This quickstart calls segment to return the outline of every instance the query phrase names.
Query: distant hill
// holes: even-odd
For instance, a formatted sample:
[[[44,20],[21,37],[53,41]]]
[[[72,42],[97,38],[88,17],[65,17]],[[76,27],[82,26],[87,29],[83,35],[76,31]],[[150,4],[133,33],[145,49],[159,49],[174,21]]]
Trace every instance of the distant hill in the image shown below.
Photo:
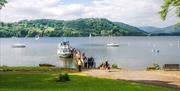
[[[69,37],[76,36],[89,36],[89,34],[92,34],[92,36],[110,36],[108,35],[117,36],[143,36],[148,34],[144,31],[136,27],[128,25],[123,23],[117,22],[113,22],[103,18],[85,18],[87,19],[67,20],[69,21],[61,20],[44,19],[30,20],[22,20],[18,22],[8,23],[0,22],[0,37],[10,37],[14,36],[21,37],[33,37],[37,35],[41,36],[42,37],[46,36],[47,37],[54,37],[67,36],[65,37],[71,36]]]
[[[163,29],[151,26],[148,26],[144,27],[138,27],[141,29],[149,33],[164,33],[165,31]]]
[[[165,35],[180,35],[180,25],[175,25],[177,26],[173,25],[171,26],[170,26],[163,28],[159,28],[150,26],[144,27],[138,27],[141,29],[147,32],[153,34],[155,34],[162,35],[160,34]]]
[[[163,28],[163,31],[164,29],[166,33],[172,33],[170,34],[174,33],[172,34],[178,34],[176,33],[180,34],[180,25],[178,26],[173,26],[175,25]]]
[[[142,34],[147,34],[147,32],[141,29],[127,24],[119,22],[114,22],[115,24],[124,29],[129,30],[129,32],[136,33],[140,33],[138,34],[144,33]]]

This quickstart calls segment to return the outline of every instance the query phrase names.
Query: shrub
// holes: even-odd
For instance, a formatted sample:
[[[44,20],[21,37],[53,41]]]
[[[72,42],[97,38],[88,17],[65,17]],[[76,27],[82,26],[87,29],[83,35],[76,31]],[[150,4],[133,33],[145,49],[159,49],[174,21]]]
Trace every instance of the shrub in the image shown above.
[[[154,64],[151,66],[146,68],[146,70],[150,71],[151,70],[160,70],[161,68],[159,64]]]
[[[147,71],[156,70],[156,68],[151,66],[146,68]]]
[[[112,64],[112,68],[118,68],[118,65],[116,64]]]
[[[68,74],[66,73],[62,74],[59,74],[59,76],[57,80],[59,82],[69,81],[70,79]]]
[[[153,68],[154,66],[156,70],[160,70],[160,68],[161,68],[159,64],[153,64]]]

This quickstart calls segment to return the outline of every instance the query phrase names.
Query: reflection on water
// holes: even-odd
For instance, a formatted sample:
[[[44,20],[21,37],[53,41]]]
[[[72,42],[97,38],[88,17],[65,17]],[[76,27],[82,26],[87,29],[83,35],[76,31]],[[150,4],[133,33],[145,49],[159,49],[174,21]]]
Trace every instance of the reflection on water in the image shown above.
[[[62,67],[67,68],[75,68],[74,63],[72,58],[59,58],[59,61]]]

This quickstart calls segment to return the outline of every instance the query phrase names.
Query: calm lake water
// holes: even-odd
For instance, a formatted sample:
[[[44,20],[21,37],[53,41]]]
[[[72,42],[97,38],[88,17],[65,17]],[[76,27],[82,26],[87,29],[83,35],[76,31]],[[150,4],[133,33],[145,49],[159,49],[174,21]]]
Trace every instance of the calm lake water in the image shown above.
[[[108,37],[90,37],[92,38],[86,37],[67,37],[66,40],[70,42],[71,46],[79,49],[83,52],[89,57],[91,56],[95,58],[96,64],[98,65],[108,59],[111,64],[118,64],[119,67],[131,69],[144,69],[148,66],[152,65],[154,63],[160,64],[161,66],[164,64],[180,64],[180,36],[176,36],[172,37],[112,37],[111,39]],[[56,38],[40,38],[38,41],[33,38],[0,38],[0,65],[15,66],[37,66],[41,63],[48,63],[53,64],[57,66],[70,67],[74,67],[71,59],[59,59],[57,55],[57,53],[58,43],[64,40],[65,40],[65,38],[60,37]],[[11,45],[16,43],[22,43],[28,45],[24,48],[12,48]],[[110,40],[119,44],[121,46],[117,47],[107,47],[106,44],[110,42]],[[159,53],[151,51],[155,49],[159,50]]]

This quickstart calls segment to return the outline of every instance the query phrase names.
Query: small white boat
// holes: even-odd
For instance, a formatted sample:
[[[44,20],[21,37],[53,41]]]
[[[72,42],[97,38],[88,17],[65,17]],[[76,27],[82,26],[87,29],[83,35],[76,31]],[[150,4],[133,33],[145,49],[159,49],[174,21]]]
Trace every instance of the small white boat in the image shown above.
[[[35,38],[35,40],[39,40],[39,35],[36,35]]]
[[[25,48],[26,46],[26,44],[13,44],[12,47],[15,48]]]
[[[18,37],[13,36],[10,38],[14,39]]]
[[[107,47],[118,47],[120,45],[118,44],[113,42],[113,40],[111,36],[109,36],[110,38],[110,43],[107,44]]]
[[[118,47],[120,45],[116,43],[110,43],[106,45],[109,47]]]
[[[90,39],[92,36],[90,32],[89,37]]]
[[[68,58],[72,57],[72,48],[70,46],[69,42],[61,42],[63,43],[59,43],[58,47],[59,47],[57,51],[57,54],[59,57]]]

